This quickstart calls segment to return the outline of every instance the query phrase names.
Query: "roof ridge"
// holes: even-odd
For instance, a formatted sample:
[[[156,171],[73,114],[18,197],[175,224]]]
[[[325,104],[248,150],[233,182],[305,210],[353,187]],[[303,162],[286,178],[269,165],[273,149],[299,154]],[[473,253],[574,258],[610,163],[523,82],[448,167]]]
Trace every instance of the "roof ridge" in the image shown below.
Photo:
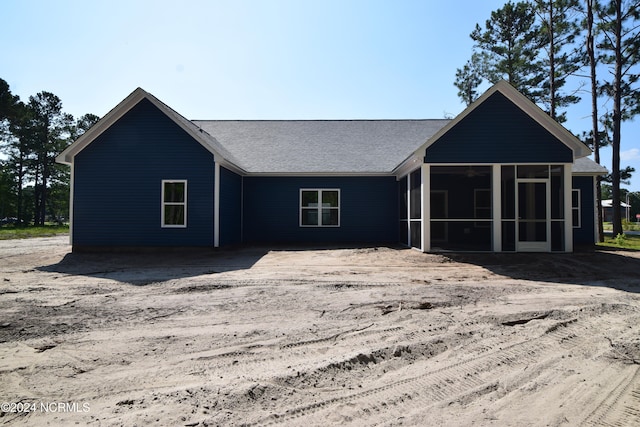
[[[393,122],[399,122],[418,121],[422,122],[427,121],[450,121],[453,119],[447,118],[426,118],[424,119],[189,119],[193,122]]]

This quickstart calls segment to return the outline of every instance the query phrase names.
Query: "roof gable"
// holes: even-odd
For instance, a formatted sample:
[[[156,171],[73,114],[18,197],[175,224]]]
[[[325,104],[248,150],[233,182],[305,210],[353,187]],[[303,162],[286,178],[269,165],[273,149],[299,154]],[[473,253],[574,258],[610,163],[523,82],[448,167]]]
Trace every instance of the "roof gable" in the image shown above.
[[[520,110],[547,132],[560,142],[570,149],[574,160],[591,154],[591,150],[560,124],[554,120],[534,103],[519,92],[507,82],[503,80],[497,83],[488,90],[477,100],[469,106],[461,113],[418,148],[412,155],[396,168],[396,171],[406,170],[410,165],[422,160],[426,149],[436,143],[470,115],[477,109],[494,96],[494,94],[498,93]]]
[[[65,164],[72,164],[75,156],[113,125],[121,118],[142,101],[147,100],[181,128],[195,140],[214,155],[217,161],[221,162],[229,166],[233,169],[242,169],[239,162],[214,138],[149,93],[140,88],[138,88],[110,111],[85,133],[55,158],[57,162]]]
[[[572,149],[532,118],[500,92],[494,92],[472,111],[459,121],[444,134],[426,148],[425,162],[430,163],[523,163],[527,162],[542,163],[572,163],[574,158]]]

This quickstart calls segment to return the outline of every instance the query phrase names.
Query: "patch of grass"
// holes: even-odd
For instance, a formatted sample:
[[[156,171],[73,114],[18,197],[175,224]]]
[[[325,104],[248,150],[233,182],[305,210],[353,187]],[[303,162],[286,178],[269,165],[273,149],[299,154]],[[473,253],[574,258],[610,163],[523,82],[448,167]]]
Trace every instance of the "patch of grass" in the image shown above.
[[[640,250],[640,236],[630,235],[619,235],[615,237],[611,236],[605,236],[605,242],[602,243],[598,243],[598,245],[603,247],[620,248],[638,250]]]
[[[634,221],[626,221],[624,218],[622,221],[622,227],[624,231],[640,231],[640,225],[638,222]],[[603,228],[605,231],[609,231],[613,228],[611,222],[604,222],[603,224]]]
[[[39,237],[49,237],[69,233],[69,225],[57,225],[33,226],[18,227],[10,225],[0,227],[0,240],[19,239]]]

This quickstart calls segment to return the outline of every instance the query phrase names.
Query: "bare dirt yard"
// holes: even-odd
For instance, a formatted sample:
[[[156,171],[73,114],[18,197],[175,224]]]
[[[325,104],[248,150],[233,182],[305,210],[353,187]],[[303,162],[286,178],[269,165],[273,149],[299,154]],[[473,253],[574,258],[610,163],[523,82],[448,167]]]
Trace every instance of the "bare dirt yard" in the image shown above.
[[[246,248],[238,250],[155,254],[73,254],[65,237],[0,242],[0,403],[0,425],[168,425],[181,426],[246,425],[320,425],[627,426],[640,425],[640,252],[592,251],[567,254],[423,254],[414,250],[383,247],[318,249],[305,248]]]

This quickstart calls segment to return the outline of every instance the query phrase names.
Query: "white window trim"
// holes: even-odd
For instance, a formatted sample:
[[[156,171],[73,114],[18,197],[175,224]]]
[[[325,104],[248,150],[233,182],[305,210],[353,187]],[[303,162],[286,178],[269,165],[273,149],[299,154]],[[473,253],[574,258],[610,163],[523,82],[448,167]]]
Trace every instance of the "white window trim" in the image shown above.
[[[579,189],[572,189],[571,202],[571,215],[570,220],[573,221],[573,211],[577,211],[578,215],[577,216],[578,220],[576,225],[572,223],[572,227],[577,229],[582,227],[581,222],[581,190]],[[577,195],[577,206],[573,206],[573,195],[574,191]]]
[[[187,201],[188,187],[187,180],[177,180],[162,180],[161,185],[161,228],[187,228]],[[165,202],[165,183],[184,183],[184,202]],[[184,224],[165,224],[165,205],[184,206]]]
[[[340,189],[336,188],[300,188],[299,193],[299,227],[310,228],[335,228],[340,227],[341,221],[341,193]],[[323,207],[321,202],[318,203],[319,206],[315,208],[318,210],[318,225],[303,225],[303,215],[302,196],[303,192],[311,192],[314,191],[318,193],[318,200],[321,201],[322,199],[322,192],[338,192],[338,204],[337,208],[329,208],[337,210],[338,214],[338,221],[337,225],[325,225],[321,224],[322,215],[322,211]],[[314,208],[304,207],[306,210],[312,209]]]

